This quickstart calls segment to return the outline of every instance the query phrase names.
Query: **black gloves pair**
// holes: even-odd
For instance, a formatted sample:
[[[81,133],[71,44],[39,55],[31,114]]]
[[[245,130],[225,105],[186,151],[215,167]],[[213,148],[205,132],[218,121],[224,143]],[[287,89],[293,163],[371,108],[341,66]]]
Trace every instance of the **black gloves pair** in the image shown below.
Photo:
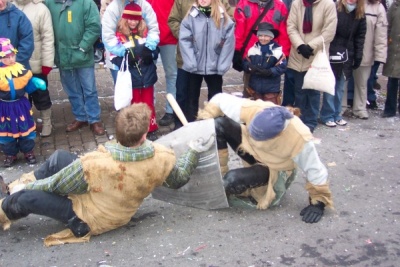
[[[325,206],[325,204],[321,202],[317,201],[319,202],[315,205],[311,204],[305,208],[300,212],[300,216],[302,216],[302,220],[307,223],[316,223],[322,218]]]
[[[298,53],[302,55],[304,58],[309,59],[310,57],[311,56],[315,54],[313,54],[313,50],[309,45],[304,44],[300,45],[297,49]]]
[[[146,65],[150,65],[153,60],[153,51],[146,47],[144,47],[142,51],[142,62]]]
[[[242,55],[240,51],[235,50],[234,53],[234,55],[232,61],[232,67],[236,70],[240,72],[243,71],[243,60]]]
[[[271,69],[264,69],[256,65],[251,64],[250,63],[249,68],[250,73],[266,77],[270,77],[273,74]]]

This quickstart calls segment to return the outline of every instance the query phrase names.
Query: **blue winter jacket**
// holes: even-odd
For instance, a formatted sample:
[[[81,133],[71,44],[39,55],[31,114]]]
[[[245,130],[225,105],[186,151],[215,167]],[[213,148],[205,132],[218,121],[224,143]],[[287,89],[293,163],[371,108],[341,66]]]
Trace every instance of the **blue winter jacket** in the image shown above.
[[[16,61],[23,65],[26,69],[30,69],[29,60],[31,58],[34,48],[34,38],[33,33],[32,26],[29,20],[24,13],[8,1],[6,8],[0,12],[0,37],[10,39],[11,43],[18,51]]]
[[[254,46],[249,49],[247,57],[243,61],[244,72],[250,72],[251,65],[255,65],[263,69],[269,69],[272,71],[272,75],[268,77],[252,73],[249,80],[249,87],[254,90],[258,93],[262,94],[271,93],[276,93],[280,91],[281,75],[286,71],[287,67],[287,61],[282,51],[282,47],[273,41],[267,44],[266,51],[263,52],[261,51],[262,47],[259,42],[255,43]]]

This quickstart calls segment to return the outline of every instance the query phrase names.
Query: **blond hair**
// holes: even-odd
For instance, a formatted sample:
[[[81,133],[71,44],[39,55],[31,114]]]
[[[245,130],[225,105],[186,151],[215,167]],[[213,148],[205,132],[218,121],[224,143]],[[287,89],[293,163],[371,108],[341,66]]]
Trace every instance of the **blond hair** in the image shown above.
[[[117,26],[117,32],[119,32],[123,34],[123,35],[127,37],[131,35],[132,31],[129,27],[127,19],[121,18],[118,23]],[[146,24],[142,18],[136,28],[137,30],[137,34],[141,37],[146,37],[144,36],[146,28]]]
[[[119,111],[117,115],[115,120],[116,134],[116,138],[118,142],[122,145],[126,147],[131,147],[139,144],[144,134],[148,132],[150,121],[151,111],[147,104],[143,103],[135,103],[130,106],[126,107]]]
[[[355,14],[355,19],[362,19],[365,15],[365,0],[357,0],[357,5]],[[340,12],[344,11],[347,12],[345,5],[346,5],[346,0],[342,0],[337,2],[337,10]]]
[[[210,17],[214,22],[217,28],[220,28],[221,24],[221,13],[220,8],[224,9],[222,14],[224,19],[224,26],[227,24],[229,17],[224,6],[221,2],[220,0],[211,0],[211,12]],[[198,0],[194,1],[199,8],[200,5],[198,1]]]

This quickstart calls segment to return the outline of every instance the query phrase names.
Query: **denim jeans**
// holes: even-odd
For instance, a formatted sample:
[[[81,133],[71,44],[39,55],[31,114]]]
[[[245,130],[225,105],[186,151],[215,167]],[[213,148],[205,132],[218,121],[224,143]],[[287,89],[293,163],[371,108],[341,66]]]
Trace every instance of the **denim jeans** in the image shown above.
[[[320,92],[316,90],[310,89],[302,89],[304,78],[306,72],[298,72],[293,69],[293,76],[295,84],[295,107],[298,107],[301,112],[300,120],[301,119],[305,125],[309,127],[312,133],[316,127],[318,123],[318,119],[320,104]]]
[[[398,110],[400,114],[400,100],[399,93],[400,79],[398,78],[393,78],[389,77],[388,79],[387,90],[387,94],[384,111],[384,114],[393,115],[397,114],[396,113],[396,108],[398,105]]]
[[[118,73],[118,70],[110,69],[110,71],[114,84],[115,85]]]
[[[323,93],[323,102],[320,113],[320,118],[323,123],[330,121],[336,122],[342,119],[341,113],[342,107],[342,99],[345,87],[347,82],[345,81],[343,72],[340,76],[340,77],[336,79],[335,91],[335,95],[333,96],[329,94],[325,93]]]
[[[295,85],[293,75],[293,70],[291,69],[287,69],[284,75],[284,79],[283,92],[282,106],[294,106],[295,98]]]
[[[60,73],[61,81],[63,88],[67,94],[72,107],[72,112],[74,115],[76,120],[81,121],[87,121],[91,124],[100,121],[100,112],[101,112],[95,80],[95,76],[94,67],[87,68],[77,68],[69,70],[64,70],[60,69]]]
[[[55,174],[62,169],[67,166],[71,163],[76,159],[79,157],[75,154],[71,153],[68,151],[60,149],[57,149],[54,153],[53,152],[40,167],[34,171],[34,175],[37,180],[39,180],[47,178]]]
[[[166,84],[166,92],[172,94],[175,98],[176,96],[176,86],[177,74],[176,51],[176,45],[162,45],[164,46],[159,46],[161,59],[165,74]],[[168,101],[166,101],[166,113],[171,113],[172,115],[173,111]]]

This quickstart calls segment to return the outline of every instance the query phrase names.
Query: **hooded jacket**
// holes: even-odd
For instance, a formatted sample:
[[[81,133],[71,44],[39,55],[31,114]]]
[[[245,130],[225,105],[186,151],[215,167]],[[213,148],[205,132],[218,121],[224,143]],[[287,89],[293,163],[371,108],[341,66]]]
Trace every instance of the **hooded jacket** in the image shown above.
[[[29,61],[33,74],[42,74],[42,66],[53,67],[54,63],[54,58],[55,54],[54,49],[54,37],[53,28],[50,11],[49,12],[48,8],[44,5],[43,0],[14,0],[14,3],[17,8],[24,12],[24,13],[28,18],[32,25],[33,30],[34,42],[34,50],[32,55]]]
[[[170,15],[168,18],[168,25],[171,30],[172,34],[179,40],[179,36],[180,26],[182,21],[189,11],[193,5],[193,1],[187,0],[174,0],[174,4],[171,11]],[[222,5],[223,4],[228,15],[232,18],[234,10],[230,5],[227,0],[221,0]],[[176,58],[178,68],[182,68],[183,62],[180,50],[179,44],[178,42]]]
[[[65,0],[65,4],[63,0],[47,0],[46,4],[51,14],[54,32],[55,44],[55,64],[61,69],[67,70],[68,69],[94,67],[94,50],[93,46],[95,42],[100,36],[101,30],[99,12],[97,7],[93,0]]]
[[[220,6],[221,17],[219,29],[215,24],[213,19],[209,18],[202,12],[198,8],[195,3],[188,14],[183,20],[181,24],[179,36],[179,43],[183,61],[183,69],[188,72],[203,75],[215,75],[213,74],[223,75],[230,69],[234,51],[235,40],[234,35],[234,23],[229,17],[227,22],[222,15],[224,9]]]
[[[34,40],[32,28],[31,24],[29,20],[25,14],[12,4],[13,3],[8,2],[6,8],[0,12],[0,37],[6,38],[10,39],[11,43],[18,51],[16,58],[17,62],[21,63],[25,68],[30,69],[29,60],[31,56],[34,49]]]

